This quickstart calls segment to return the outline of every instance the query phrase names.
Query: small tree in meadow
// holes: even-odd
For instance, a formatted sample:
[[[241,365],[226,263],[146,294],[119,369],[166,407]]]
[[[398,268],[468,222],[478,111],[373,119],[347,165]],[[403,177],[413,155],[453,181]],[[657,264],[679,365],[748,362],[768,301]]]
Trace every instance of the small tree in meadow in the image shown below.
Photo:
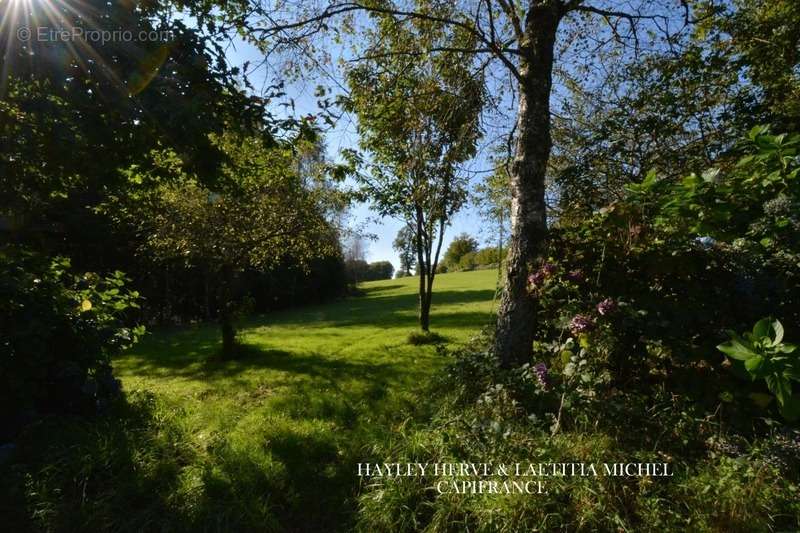
[[[297,172],[292,151],[279,148],[267,149],[255,139],[247,139],[233,150],[233,144],[225,142],[232,159],[223,182],[230,184],[219,191],[211,191],[189,176],[179,183],[162,186],[145,202],[144,212],[136,210],[142,217],[141,229],[145,235],[145,251],[164,261],[180,260],[206,271],[216,291],[217,313],[222,335],[222,356],[227,357],[234,355],[236,345],[234,320],[244,298],[238,289],[238,280],[245,270],[269,269],[288,256],[301,264],[307,264],[311,259],[339,253],[335,232],[325,219],[314,192],[304,187]]]
[[[435,57],[406,52],[423,50],[432,46],[451,47],[455,50],[471,47],[472,37],[456,31],[448,32],[433,31],[430,21],[417,20],[407,28],[397,27],[392,15],[376,16],[380,19],[378,31],[369,36],[370,59],[360,63],[346,73],[351,93],[345,105],[358,115],[361,146],[370,153],[372,161],[369,175],[359,175],[362,191],[378,213],[403,219],[413,236],[419,280],[419,325],[424,332],[429,330],[433,284],[446,227],[466,200],[466,180],[459,171],[459,165],[475,155],[477,142],[481,134],[478,121],[484,98],[483,79],[466,68],[467,61],[457,52]]]

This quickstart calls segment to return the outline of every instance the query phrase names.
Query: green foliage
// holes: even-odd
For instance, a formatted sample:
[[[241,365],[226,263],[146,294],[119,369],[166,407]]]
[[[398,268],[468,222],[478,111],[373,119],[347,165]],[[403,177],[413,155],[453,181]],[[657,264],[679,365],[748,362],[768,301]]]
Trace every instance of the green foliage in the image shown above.
[[[604,63],[603,75],[592,73],[588,89],[580,75],[568,75],[569,104],[553,121],[554,152],[550,160],[550,170],[559,205],[559,218],[590,216],[592,212],[623,196],[625,185],[643,180],[650,169],[655,169],[661,180],[678,181],[691,172],[699,174],[714,164],[725,170],[741,155],[731,141],[757,124],[772,124],[780,131],[797,131],[799,126],[800,98],[798,76],[797,36],[800,32],[800,10],[794,0],[740,0],[721,2],[704,0],[690,5],[697,22],[692,31],[682,32],[670,46],[636,56],[636,61],[624,61],[617,53],[599,51],[594,60]]]
[[[145,6],[91,0],[78,6],[37,4],[25,9],[11,9],[4,21],[5,29],[28,27],[35,36],[39,27],[51,32],[46,22],[59,18],[61,26],[159,36],[137,42],[135,46],[117,39],[74,46],[69,41],[32,39],[24,47],[19,39],[7,40],[0,45],[5,67],[0,85],[0,153],[0,204],[13,209],[20,222],[15,229],[16,235],[45,243],[63,255],[72,255],[66,246],[102,247],[103,231],[95,232],[92,209],[110,194],[118,194],[126,187],[120,170],[135,164],[147,167],[150,151],[170,148],[183,165],[207,183],[214,183],[225,156],[211,138],[236,125],[237,131],[261,134],[266,141],[272,140],[264,100],[246,94],[240,85],[242,78],[221,57],[213,37],[184,24],[180,19],[169,15],[173,5],[163,2],[150,2]],[[41,228],[58,226],[54,235]]]
[[[4,248],[0,253],[0,315],[3,326],[0,336],[0,344],[3,348],[0,373],[3,437],[9,438],[25,424],[41,414],[71,412],[90,413],[103,408],[112,397],[119,392],[119,385],[111,374],[111,357],[134,343],[143,332],[142,327],[129,327],[141,301],[137,292],[126,289],[127,277],[120,271],[104,276],[89,272],[79,275],[72,272],[68,259],[47,260],[27,251]]]
[[[268,147],[257,137],[239,138],[232,133],[215,141],[229,157],[217,187],[213,189],[203,186],[199,178],[186,172],[174,158],[162,157],[158,174],[168,168],[177,176],[134,196],[125,196],[105,206],[121,227],[134,227],[141,242],[138,255],[147,259],[151,265],[175,265],[186,270],[196,269],[201,272],[213,291],[225,344],[223,350],[229,357],[235,345],[234,319],[242,312],[242,303],[249,298],[241,281],[248,271],[267,272],[289,263],[305,269],[316,260],[340,256],[336,231],[326,218],[330,192],[324,188],[314,188],[305,183],[299,171],[295,154],[287,147]],[[126,175],[134,183],[150,182],[153,174],[134,168]]]
[[[497,240],[499,248],[503,246],[510,232],[511,200],[508,171],[510,164],[506,157],[498,157],[493,159],[495,171],[484,176],[481,182],[476,185],[473,200],[483,218],[489,225],[488,230],[490,237]],[[497,263],[499,261],[489,261],[483,262],[479,261],[479,264]]]
[[[364,281],[374,281],[388,279],[392,278],[394,271],[393,265],[388,261],[377,261],[369,264],[368,274]]]
[[[800,124],[800,75],[797,70],[798,60],[797,54],[798,32],[800,28],[800,8],[793,0],[737,0],[728,4],[701,3],[698,7],[703,16],[697,32],[711,40],[715,40],[720,54],[739,70],[749,82],[758,88],[759,98],[758,106],[755,112],[767,114],[769,120],[785,128],[797,128]]]
[[[353,285],[363,282],[391,279],[394,272],[394,267],[389,261],[381,261],[369,263],[363,260],[349,260],[345,262],[346,271],[348,278],[348,282]]]
[[[473,253],[473,267],[474,265],[474,254],[478,249],[478,244],[477,240],[465,233],[458,235],[452,240],[445,253],[442,262],[451,270],[458,266],[463,256],[469,253]]]
[[[314,207],[313,221],[323,216],[329,224],[340,214],[346,199],[329,182],[311,121],[275,118],[270,100],[284,95],[282,87],[263,87],[256,96],[244,70],[231,66],[219,41],[226,33],[208,5],[181,2],[181,16],[176,16],[174,2],[121,3],[90,0],[75,7],[74,2],[9,7],[3,26],[11,35],[15,28],[50,31],[55,16],[60,26],[104,32],[130,32],[136,43],[118,38],[75,44],[59,39],[4,40],[0,45],[4,66],[0,87],[0,231],[2,240],[20,243],[50,257],[69,257],[79,270],[102,272],[122,268],[146,299],[142,312],[146,321],[175,322],[214,317],[219,309],[217,291],[204,263],[155,253],[147,245],[151,233],[142,228],[159,195],[179,191],[189,180],[187,205],[197,189],[240,198],[239,204],[257,203],[252,182],[238,190],[245,180],[264,170],[293,177],[269,192],[293,199],[304,194]],[[299,244],[296,256],[282,255],[270,268],[247,272],[246,289],[259,294],[255,308],[265,310],[342,294],[345,280],[337,254],[316,254],[302,262]],[[334,231],[330,227],[319,249],[336,248]],[[266,254],[263,247],[253,246],[250,259]],[[320,290],[321,280],[331,281],[331,287]],[[266,287],[279,287],[266,296]],[[148,39],[135,38],[145,31]]]
[[[800,381],[800,360],[797,353],[797,346],[793,344],[783,343],[784,329],[780,321],[766,318],[756,323],[752,331],[740,336],[730,331],[731,340],[719,345],[718,349],[741,366],[739,370],[743,369],[753,381],[764,379],[769,389],[777,399],[782,415],[789,420],[800,419],[800,395],[793,395],[791,381]]]
[[[533,495],[475,494],[439,494],[431,487],[453,478],[428,472],[425,476],[372,481],[360,498],[357,531],[451,531],[455,529],[490,531],[546,530],[551,531],[639,529],[654,526],[666,531],[767,531],[800,526],[798,476],[798,432],[773,430],[747,441],[732,433],[712,417],[704,417],[690,398],[659,386],[640,392],[625,388],[608,388],[606,380],[592,369],[599,363],[591,346],[585,356],[571,355],[568,364],[549,367],[544,372],[532,365],[510,371],[501,369],[487,347],[492,339],[481,338],[468,347],[451,352],[452,360],[428,394],[440,398],[439,407],[429,422],[403,425],[401,433],[383,441],[377,460],[416,463],[539,463],[572,461],[588,463],[641,462],[668,462],[673,476],[660,478],[550,477],[545,479],[546,493]],[[570,340],[558,348],[579,351],[587,343]]]
[[[486,247],[488,248],[483,248],[477,251],[475,255],[475,261],[476,265],[483,266],[496,265],[502,262],[504,258],[502,251],[497,247]]]
[[[462,255],[458,262],[458,268],[465,271],[472,270],[478,265],[476,257],[477,253],[473,250]]]
[[[465,271],[488,268],[496,268],[502,265],[504,258],[498,247],[488,247],[464,253],[457,263],[442,262],[439,266],[438,272],[450,272]]]
[[[353,285],[363,282],[391,279],[394,272],[394,267],[389,261],[381,261],[369,263],[363,260],[349,260],[344,263],[349,284]]]

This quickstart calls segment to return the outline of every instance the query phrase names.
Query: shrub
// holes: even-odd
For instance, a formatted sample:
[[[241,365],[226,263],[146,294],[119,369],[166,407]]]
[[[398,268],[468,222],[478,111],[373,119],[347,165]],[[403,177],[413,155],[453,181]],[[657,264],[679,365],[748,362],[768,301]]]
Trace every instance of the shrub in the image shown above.
[[[111,356],[134,343],[143,330],[124,326],[138,306],[138,293],[125,289],[126,277],[119,271],[104,277],[90,272],[79,276],[70,272],[70,262],[66,259],[49,260],[24,251],[5,249],[0,252],[0,343],[3,351],[0,363],[0,412],[4,438],[10,438],[24,425],[39,414],[62,412],[90,413],[103,408],[121,387],[111,374]]]
[[[458,261],[458,266],[460,270],[465,271],[474,270],[477,265],[476,256],[476,252],[466,252]]]
[[[560,477],[546,478],[546,494],[440,494],[431,488],[448,477],[429,473],[424,476],[370,481],[360,497],[357,531],[548,531],[601,531],[634,530],[750,531],[795,530],[800,524],[798,469],[800,462],[800,434],[791,430],[769,431],[747,439],[737,435],[729,426],[699,410],[692,398],[661,387],[645,392],[609,387],[600,363],[587,354],[570,356],[568,363],[545,368],[533,363],[512,371],[499,368],[489,349],[491,339],[483,338],[451,354],[452,360],[429,394],[440,399],[439,408],[428,423],[403,425],[399,434],[375,449],[375,462],[426,463],[560,463],[566,461],[589,463],[668,462],[673,476],[657,478]],[[578,342],[569,341],[564,348],[578,352]]]
[[[782,415],[789,420],[800,419],[800,394],[792,394],[792,381],[800,382],[800,362],[798,358],[796,345],[783,342],[784,329],[780,321],[767,318],[761,320],[754,326],[752,331],[740,336],[730,331],[731,340],[716,347],[732,360],[732,367],[736,369],[739,375],[745,375],[753,380],[764,379],[770,392],[775,395]]]
[[[483,248],[478,251],[475,256],[475,261],[477,265],[484,266],[495,265],[502,261],[500,250],[496,247],[486,247],[488,248]]]
[[[458,268],[460,261],[465,254],[478,251],[478,241],[464,232],[454,237],[447,249],[441,262],[451,270]]]

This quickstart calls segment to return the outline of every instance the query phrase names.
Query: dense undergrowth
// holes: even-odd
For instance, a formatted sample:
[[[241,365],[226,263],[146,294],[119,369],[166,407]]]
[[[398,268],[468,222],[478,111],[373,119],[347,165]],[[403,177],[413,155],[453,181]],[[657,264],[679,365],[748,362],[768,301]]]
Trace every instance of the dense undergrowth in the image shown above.
[[[668,463],[673,477],[546,477],[544,494],[438,494],[438,482],[458,480],[444,475],[369,480],[360,499],[359,531],[779,531],[800,528],[800,433],[768,417],[751,419],[751,427],[743,431],[731,423],[736,407],[719,402],[714,410],[706,407],[696,393],[673,391],[665,382],[644,388],[619,388],[584,368],[571,379],[553,371],[548,376],[548,386],[531,367],[509,371],[498,369],[489,350],[480,346],[456,353],[448,374],[439,385],[444,398],[439,411],[428,424],[411,428],[385,443],[378,453],[382,462],[527,464],[532,463]]]

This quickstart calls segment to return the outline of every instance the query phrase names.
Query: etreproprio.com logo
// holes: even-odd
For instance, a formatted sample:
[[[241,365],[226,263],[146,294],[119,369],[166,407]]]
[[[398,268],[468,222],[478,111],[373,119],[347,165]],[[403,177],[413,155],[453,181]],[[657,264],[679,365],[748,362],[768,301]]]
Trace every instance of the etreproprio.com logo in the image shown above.
[[[145,31],[87,29],[82,27],[58,28],[40,26],[33,28],[24,26],[17,29],[16,34],[18,40],[25,42],[72,42],[81,41],[95,45],[102,45],[106,43],[121,42],[145,42],[150,41],[163,42],[172,40],[173,35],[170,30],[157,30]]]

